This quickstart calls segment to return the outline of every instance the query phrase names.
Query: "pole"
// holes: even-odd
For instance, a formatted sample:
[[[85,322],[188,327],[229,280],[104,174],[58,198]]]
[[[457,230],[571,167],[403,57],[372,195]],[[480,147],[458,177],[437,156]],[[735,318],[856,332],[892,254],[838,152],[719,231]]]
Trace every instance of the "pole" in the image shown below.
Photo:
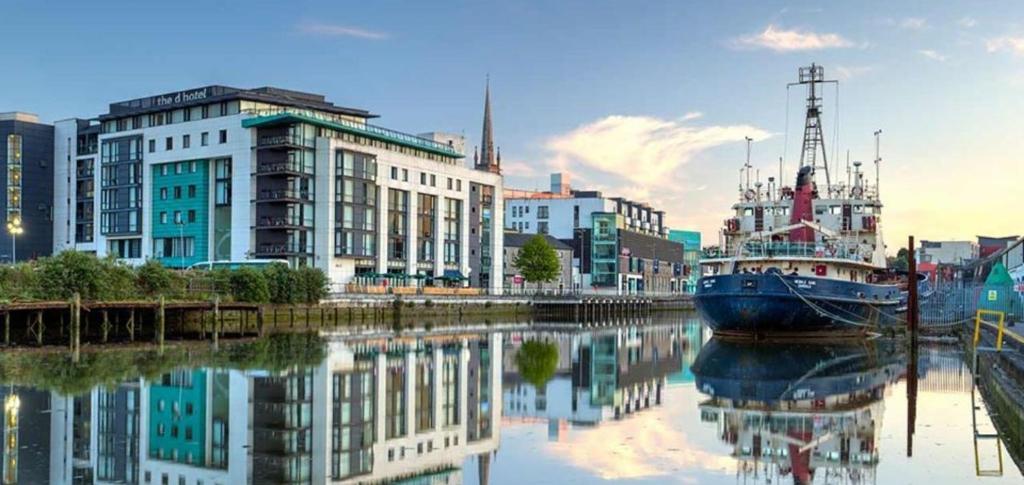
[[[918,324],[918,292],[917,269],[914,236],[910,235],[908,239],[908,297],[907,320],[907,327],[910,333],[911,341],[911,345],[916,345],[916,335]]]
[[[159,352],[162,353],[164,349],[165,333],[165,300],[162,295],[159,300],[158,317],[157,315],[158,323],[158,338]]]
[[[880,155],[880,135],[883,131],[881,129],[874,131],[875,138],[876,158],[875,156],[876,176],[876,188],[875,186],[876,198],[880,198],[880,164],[881,160]]]

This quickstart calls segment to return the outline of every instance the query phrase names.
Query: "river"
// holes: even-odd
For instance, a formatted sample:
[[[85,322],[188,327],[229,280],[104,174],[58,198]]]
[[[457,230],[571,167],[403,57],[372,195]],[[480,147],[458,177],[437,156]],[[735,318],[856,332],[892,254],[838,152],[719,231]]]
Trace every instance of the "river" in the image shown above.
[[[681,315],[589,328],[561,325],[491,324],[404,332],[397,336],[386,330],[285,336],[228,344],[215,353],[204,346],[177,346],[160,355],[153,349],[109,348],[85,353],[80,364],[71,364],[63,354],[34,351],[7,352],[0,357],[0,396],[4,403],[3,483],[131,483],[221,485],[248,483],[649,483],[1022,483],[1022,474],[999,439],[973,437],[995,433],[980,395],[972,395],[972,379],[956,346],[928,345],[919,348],[915,381],[903,345],[883,340],[818,343],[748,343],[713,339],[694,316]],[[972,398],[979,408],[972,420]]]

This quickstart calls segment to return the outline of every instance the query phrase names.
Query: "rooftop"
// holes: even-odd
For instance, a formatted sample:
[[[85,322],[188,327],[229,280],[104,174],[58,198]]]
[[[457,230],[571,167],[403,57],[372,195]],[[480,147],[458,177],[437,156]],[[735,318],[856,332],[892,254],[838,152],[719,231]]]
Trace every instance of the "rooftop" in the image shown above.
[[[0,112],[0,121],[16,121],[34,123],[39,123],[39,119],[36,114],[17,111],[11,112]]]
[[[510,247],[521,248],[531,239],[538,234],[530,234],[514,232],[504,232],[504,247]],[[572,248],[558,239],[546,234],[542,235],[551,247],[557,250],[571,251]]]
[[[336,106],[322,95],[273,87],[264,87],[245,89],[219,85],[210,85],[202,87],[113,103],[109,104],[109,113],[99,116],[100,120],[117,118],[167,110],[176,108],[234,100],[246,100],[321,111],[335,114],[365,118],[378,117],[366,110]]]

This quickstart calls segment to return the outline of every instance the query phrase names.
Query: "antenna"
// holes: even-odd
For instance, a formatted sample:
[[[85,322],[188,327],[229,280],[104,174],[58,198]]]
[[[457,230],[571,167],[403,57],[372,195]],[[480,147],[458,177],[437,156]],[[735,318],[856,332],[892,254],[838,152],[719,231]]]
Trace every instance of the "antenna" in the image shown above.
[[[849,190],[851,186],[851,179],[850,156],[850,150],[848,149],[846,153],[846,161],[847,183],[847,190]]]
[[[778,177],[780,191],[783,184],[783,173],[784,157],[779,156],[779,161],[779,179]],[[781,192],[779,198],[781,199]]]
[[[747,172],[746,175],[746,186],[748,190],[750,187],[750,170],[751,166],[750,164],[751,146],[752,138],[748,136],[745,137],[747,147],[746,148],[746,161],[744,166]]]
[[[883,130],[879,129],[874,132],[875,140],[876,156],[874,161],[876,170],[876,188],[875,186],[876,199],[880,200],[880,164],[881,160],[880,153],[880,136]]]
[[[838,81],[824,79],[824,71],[822,66],[813,63],[808,67],[801,67],[798,71],[798,82],[789,84],[786,86],[801,85],[807,86],[808,93],[804,135],[802,145],[800,167],[811,166],[813,174],[817,168],[821,168],[825,171],[826,185],[831,186],[830,177],[827,160],[827,152],[825,147],[820,115],[822,99],[819,93],[818,85],[825,83],[838,83]],[[821,164],[817,165],[817,154],[820,148],[821,154]]]

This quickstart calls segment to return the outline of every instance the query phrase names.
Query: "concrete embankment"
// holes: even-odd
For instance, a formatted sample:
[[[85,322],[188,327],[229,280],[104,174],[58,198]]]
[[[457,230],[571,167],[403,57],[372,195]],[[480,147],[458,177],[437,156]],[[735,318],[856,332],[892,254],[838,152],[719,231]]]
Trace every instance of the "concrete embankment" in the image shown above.
[[[977,369],[977,383],[982,395],[990,410],[993,422],[1009,454],[1019,468],[1024,472],[1024,342],[1013,337],[1022,333],[1012,328],[1004,339],[1002,351],[995,351],[996,341],[996,332],[989,328],[983,328],[979,345]],[[964,332],[965,344],[973,348],[972,333]]]

